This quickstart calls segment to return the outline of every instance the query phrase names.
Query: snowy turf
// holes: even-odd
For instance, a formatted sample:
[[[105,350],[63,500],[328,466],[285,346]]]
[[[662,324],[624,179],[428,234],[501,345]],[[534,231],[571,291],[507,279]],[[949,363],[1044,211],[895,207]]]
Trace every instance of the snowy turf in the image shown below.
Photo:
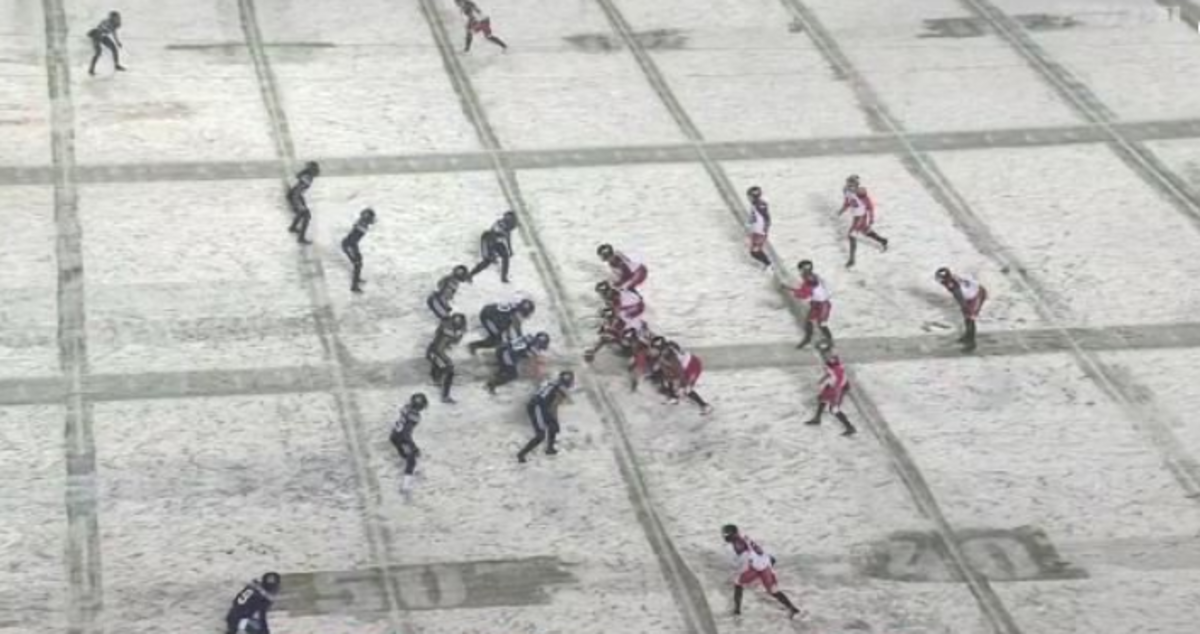
[[[99,629],[130,634],[214,632],[237,585],[272,568],[295,580],[399,566],[394,598],[412,609],[389,615],[385,591],[331,583],[315,604],[290,594],[272,624],[282,634],[484,633],[677,634],[687,630],[672,578],[695,578],[721,633],[790,631],[983,634],[994,630],[976,598],[928,543],[938,526],[922,514],[861,410],[846,408],[863,433],[845,440],[833,419],[809,428],[818,369],[710,371],[698,388],[717,408],[710,418],[611,376],[598,376],[616,409],[604,413],[583,393],[562,408],[561,454],[518,465],[512,456],[532,432],[524,412],[529,376],[489,396],[472,376],[459,379],[456,406],[434,401],[415,437],[424,452],[412,501],[400,496],[401,463],[386,438],[400,402],[429,383],[342,394],[316,393],[92,402],[100,553],[103,588]],[[479,235],[507,206],[492,172],[322,177],[311,190],[313,257],[323,267],[327,307],[296,249],[278,180],[88,184],[78,187],[89,370],[109,374],[332,366],[417,359],[435,325],[424,297],[454,264],[474,264]],[[1191,634],[1200,597],[1199,512],[1140,425],[1063,353],[852,365],[857,388],[909,451],[965,551],[1024,634]],[[553,308],[531,244],[518,237],[510,286],[490,270],[460,290],[455,306],[473,321],[482,304],[526,295],[539,304],[528,330],[546,329],[555,341],[547,372],[579,361],[563,333],[577,327],[587,344],[598,303],[591,286],[608,273],[594,252],[602,240],[646,259],[648,320],[689,347],[796,341],[799,331],[772,281],[747,258],[744,232],[699,164],[529,170],[516,178],[567,304]],[[1165,325],[1196,320],[1196,227],[1101,145],[933,153],[929,156],[1002,247],[1028,267],[1059,326]],[[759,184],[774,210],[772,241],[793,279],[796,259],[812,258],[834,292],[833,330],[839,338],[951,334],[960,317],[931,275],[939,265],[974,274],[990,289],[981,332],[1048,328],[1032,298],[892,155],[733,162],[722,166],[738,194]],[[85,76],[92,46],[83,35],[113,6],[99,0],[66,2],[77,161],[84,165],[277,158],[236,2],[124,2],[127,75]],[[256,0],[258,20],[299,159],[480,151],[481,146],[444,68],[418,1],[366,0],[337,8],[316,0]],[[614,1],[706,140],[731,141],[860,135],[871,131],[853,92],[778,0]],[[507,55],[480,38],[461,61],[504,148],[531,149],[682,143],[686,140],[595,1],[485,0]],[[813,0],[806,3],[909,133],[1079,124],[1081,120],[1017,53],[988,28],[971,37],[929,37],[971,14],[965,1]],[[88,492],[86,477],[67,482],[67,438],[67,410],[60,404],[0,406],[0,634],[63,632],[74,609],[63,546],[71,536],[64,501]],[[1149,0],[1044,2],[996,0],[1010,14],[1073,15],[1078,25],[1031,36],[1124,120],[1196,116],[1195,36]],[[0,379],[6,398],[24,399],[22,380],[60,376],[58,281],[55,202],[51,186],[0,188]],[[51,162],[44,20],[37,3],[0,0],[0,173]],[[1144,415],[1174,434],[1185,454],[1200,453],[1198,353],[1188,348],[1099,355]],[[778,557],[782,587],[814,616],[795,630],[772,600],[750,592],[742,621],[729,617],[731,563],[718,527],[736,521]],[[857,269],[848,272],[839,187],[849,173],[860,174],[879,206],[878,230],[893,241],[887,254],[861,243]],[[510,576],[467,597],[455,566],[554,560],[567,580]],[[366,294],[349,293],[349,266],[337,245],[364,206],[380,213],[364,243]],[[1197,184],[1197,140],[1153,142],[1150,147],[1189,185]],[[637,503],[649,504],[686,568],[677,577],[652,548]],[[618,430],[625,429],[648,499],[627,479]],[[449,0],[434,2],[456,49],[464,23]],[[317,333],[313,311],[329,309],[336,332]],[[535,593],[528,605],[498,600],[508,591]]]

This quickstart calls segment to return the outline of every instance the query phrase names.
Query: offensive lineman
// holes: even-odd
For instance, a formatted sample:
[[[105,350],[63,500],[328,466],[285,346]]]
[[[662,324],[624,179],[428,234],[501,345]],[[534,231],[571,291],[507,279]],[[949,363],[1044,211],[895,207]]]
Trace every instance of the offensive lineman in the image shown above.
[[[226,617],[226,634],[270,634],[267,614],[281,587],[281,576],[274,572],[268,572],[262,576],[260,580],[253,580],[244,587],[234,599]]]
[[[550,336],[544,332],[539,332],[534,335],[523,335],[497,349],[496,356],[499,367],[496,376],[486,382],[486,388],[490,394],[495,394],[496,388],[515,380],[518,376],[518,367],[521,361],[528,359],[539,359],[540,355],[546,351],[550,343]]]
[[[481,310],[479,318],[481,325],[487,334],[486,338],[468,343],[468,351],[473,355],[480,349],[494,349],[522,334],[522,322],[533,315],[535,308],[534,302],[529,299],[523,299],[515,304],[509,303],[497,303],[485,305]]]
[[[803,614],[778,587],[777,577],[774,568],[775,558],[766,553],[764,549],[740,531],[736,525],[728,524],[722,527],[722,536],[724,541],[731,545],[735,555],[739,571],[734,584],[734,615],[740,615],[744,588],[757,582],[761,582],[765,591],[785,607],[789,612],[789,619]]]
[[[431,368],[430,374],[433,381],[440,382],[441,392],[441,399],[443,403],[452,404],[456,402],[450,394],[455,374],[455,367],[448,354],[449,349],[461,342],[466,330],[467,323],[465,316],[459,313],[454,313],[440,321],[433,340],[426,349],[426,359],[430,362]]]
[[[557,377],[545,381],[529,401],[526,410],[535,433],[534,437],[517,453],[518,462],[525,463],[528,455],[545,439],[547,456],[558,454],[555,444],[560,428],[557,414],[559,405],[564,401],[569,401],[569,391],[573,388],[575,379],[573,371],[561,371]]]
[[[407,495],[411,492],[415,470],[420,451],[412,438],[416,427],[421,422],[421,414],[428,406],[427,397],[422,393],[415,393],[410,397],[409,402],[402,407],[390,435],[389,440],[405,463],[404,474],[400,490],[403,494]]]
[[[518,226],[518,220],[515,212],[510,210],[505,212],[501,218],[488,230],[482,233],[480,239],[480,249],[481,261],[469,272],[472,278],[493,264],[500,263],[501,283],[509,283],[508,277],[511,257],[513,253],[512,247],[511,234]]]
[[[308,162],[302,170],[296,175],[296,183],[287,191],[287,200],[294,215],[294,219],[289,228],[289,232],[298,234],[298,242],[302,244],[312,244],[305,236],[311,219],[311,212],[305,199],[305,195],[315,179],[321,173],[317,162]]]
[[[363,265],[363,261],[359,246],[362,239],[370,228],[375,222],[376,215],[373,209],[367,208],[361,211],[359,218],[352,229],[343,240],[341,244],[342,250],[349,259],[353,267],[351,291],[357,293],[362,293],[361,285],[366,282],[361,276]]]

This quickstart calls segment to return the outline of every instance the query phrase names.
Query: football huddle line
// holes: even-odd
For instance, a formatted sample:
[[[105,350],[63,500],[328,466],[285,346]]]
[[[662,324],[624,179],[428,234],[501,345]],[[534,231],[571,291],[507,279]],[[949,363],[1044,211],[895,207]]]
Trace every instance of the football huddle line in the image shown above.
[[[385,569],[400,562],[394,551],[394,544],[384,518],[381,489],[376,473],[371,469],[363,420],[357,400],[347,384],[345,347],[339,335],[338,324],[328,293],[323,265],[310,249],[299,248],[298,255],[305,274],[301,276],[310,301],[314,327],[321,343],[325,367],[330,374],[333,389],[329,390],[336,403],[337,417],[356,482],[355,491],[359,504],[359,513],[371,558],[376,568]],[[256,79],[271,125],[271,135],[275,143],[283,191],[288,190],[292,166],[296,163],[295,148],[273,70],[265,50],[253,0],[238,0],[240,22],[255,70]],[[402,632],[410,629],[402,615],[400,589],[390,576],[382,575],[391,631]]]
[[[497,150],[510,169],[527,170],[696,163],[695,143],[518,150],[512,149]],[[76,167],[76,183],[196,182],[218,180],[274,179],[280,171],[280,160],[155,163],[81,164]],[[701,144],[711,159],[727,162],[887,154],[904,154],[904,147],[890,134],[751,141],[708,141]],[[914,148],[926,152],[944,152],[1006,148],[1035,148],[1104,143],[1110,136],[1096,125],[1081,125],[970,131],[910,133],[908,140]],[[322,165],[322,177],[474,172],[491,170],[491,152],[466,152],[344,157],[313,157]],[[1110,123],[1109,127],[1124,138],[1138,142],[1200,138],[1200,118]],[[0,166],[0,186],[52,185],[55,173],[51,166]]]

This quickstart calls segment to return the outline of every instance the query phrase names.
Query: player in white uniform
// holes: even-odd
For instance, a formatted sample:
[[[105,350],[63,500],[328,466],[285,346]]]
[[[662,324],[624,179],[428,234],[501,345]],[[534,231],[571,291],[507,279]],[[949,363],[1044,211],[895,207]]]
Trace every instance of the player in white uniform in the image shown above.
[[[877,233],[872,228],[875,221],[875,205],[867,191],[861,184],[858,175],[852,175],[847,178],[843,191],[843,207],[838,211],[839,215],[849,211],[852,217],[851,226],[847,235],[849,243],[849,257],[846,267],[854,267],[857,247],[857,236],[861,235],[871,239],[878,243],[884,252],[888,247],[888,240]]]
[[[972,278],[953,274],[948,267],[942,267],[937,270],[935,274],[936,281],[952,294],[963,315],[964,321],[964,334],[958,341],[964,344],[963,352],[973,352],[976,348],[976,320],[987,298],[987,292],[985,288]]]

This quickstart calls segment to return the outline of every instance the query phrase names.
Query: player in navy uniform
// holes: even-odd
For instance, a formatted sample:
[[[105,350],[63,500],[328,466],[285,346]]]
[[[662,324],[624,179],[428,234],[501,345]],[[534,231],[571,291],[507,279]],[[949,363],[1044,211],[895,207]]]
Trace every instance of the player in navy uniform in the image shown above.
[[[268,572],[259,580],[252,581],[243,588],[234,599],[226,617],[226,634],[269,634],[267,614],[281,586],[281,576],[274,572]]]
[[[112,10],[107,17],[95,28],[86,33],[92,42],[94,54],[89,67],[89,75],[95,76],[95,67],[102,55],[102,47],[108,49],[113,56],[115,70],[120,71],[127,70],[120,64],[118,48],[124,48],[117,33],[122,24],[122,19],[120,13]]]
[[[405,462],[404,475],[401,487],[401,492],[406,493],[411,492],[413,477],[420,452],[412,437],[416,427],[421,422],[421,414],[428,406],[427,397],[422,393],[416,393],[411,396],[408,403],[402,407],[390,435],[390,441]]]
[[[539,357],[542,352],[548,349],[550,338],[546,332],[540,332],[535,335],[523,335],[500,347],[496,352],[496,356],[499,367],[497,375],[486,383],[486,387],[489,392],[494,394],[497,387],[508,383],[517,378],[519,363],[526,359]]]
[[[534,302],[529,299],[523,299],[515,304],[509,303],[497,303],[485,305],[480,314],[480,323],[487,334],[486,338],[468,344],[468,351],[474,355],[479,349],[493,349],[523,334],[521,328],[523,320],[530,318],[535,310]]]
[[[296,176],[296,183],[287,191],[287,200],[294,215],[294,219],[289,228],[289,232],[298,234],[298,241],[302,244],[308,244],[312,243],[305,236],[312,216],[305,199],[305,195],[315,179],[320,173],[319,165],[315,162],[308,162],[302,170]]]
[[[341,243],[342,250],[350,260],[353,266],[353,270],[351,290],[356,293],[362,293],[361,285],[366,282],[361,277],[363,265],[362,255],[358,246],[368,230],[375,222],[376,215],[373,209],[367,208],[362,211],[353,228]]]
[[[451,273],[439,279],[434,290],[427,298],[426,305],[440,321],[450,315],[453,311],[451,304],[461,283],[470,282],[470,273],[465,265],[456,265]]]
[[[511,232],[519,226],[516,213],[510,210],[505,213],[491,228],[481,234],[480,243],[480,249],[481,261],[469,272],[472,278],[493,264],[499,262],[502,282],[507,284],[511,255],[512,257]]]
[[[436,382],[440,382],[442,402],[451,404],[455,402],[450,393],[455,374],[455,367],[448,355],[448,349],[459,343],[465,334],[467,322],[465,316],[459,313],[454,313],[442,320],[437,329],[433,340],[426,349],[426,359],[431,363],[431,377]]]
[[[553,455],[557,453],[555,446],[556,438],[560,430],[557,413],[560,403],[569,400],[568,392],[573,388],[575,379],[573,371],[561,371],[557,377],[544,382],[528,402],[526,410],[535,433],[534,437],[517,453],[517,460],[522,463],[526,462],[527,457],[541,442],[546,441],[546,454]]]

